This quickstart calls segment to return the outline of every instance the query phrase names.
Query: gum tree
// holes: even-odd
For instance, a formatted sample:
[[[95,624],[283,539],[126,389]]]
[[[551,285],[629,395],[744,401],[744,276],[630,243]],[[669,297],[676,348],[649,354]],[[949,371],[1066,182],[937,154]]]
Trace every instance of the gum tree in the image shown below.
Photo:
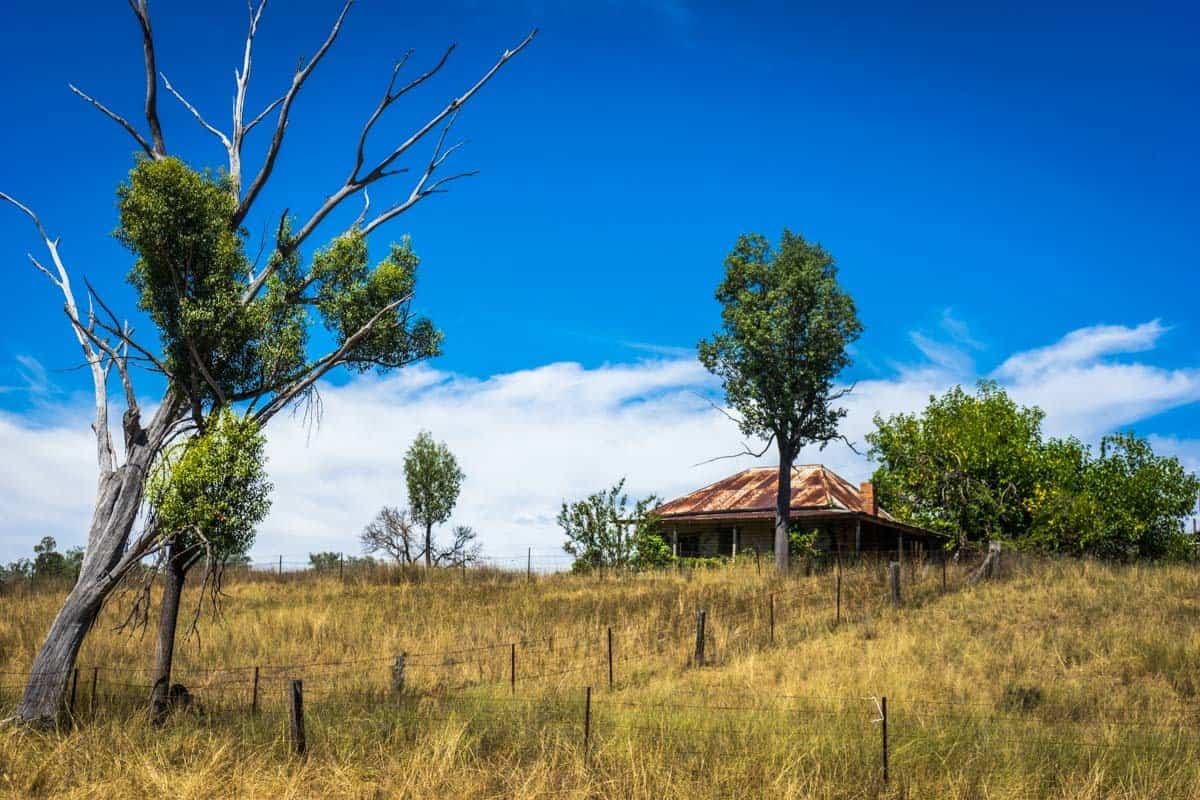
[[[760,456],[774,443],[778,450],[779,472],[776,502],[774,551],[778,570],[788,569],[792,467],[803,445],[816,443],[822,447],[839,436],[837,425],[846,412],[836,404],[850,389],[834,389],[834,380],[851,363],[847,347],[862,331],[853,300],[839,287],[834,259],[823,247],[785,229],[777,249],[761,234],[742,234],[725,262],[726,274],[715,294],[722,307],[722,328],[710,339],[699,342],[699,358],[706,368],[721,379],[728,403],[741,416],[737,421],[744,435],[767,440],[761,451],[744,453]]]
[[[296,69],[282,94],[258,113],[246,111],[254,44],[266,2],[251,7],[241,63],[235,74],[232,120],[225,129],[213,124],[162,75],[161,83],[222,146],[229,158],[219,173],[195,170],[168,150],[158,111],[160,73],[147,0],[129,0],[141,34],[146,83],[143,129],[77,87],[71,89],[130,135],[142,153],[119,192],[119,238],[135,257],[130,279],[156,335],[140,338],[88,284],[82,305],[59,243],[32,209],[5,193],[0,198],[31,220],[47,254],[28,258],[60,292],[67,321],[92,378],[98,483],[79,579],[55,618],[37,655],[14,722],[53,725],[61,708],[65,686],[80,647],[106,599],[143,559],[166,545],[153,525],[133,534],[152,465],[166,447],[183,437],[203,434],[214,414],[233,406],[262,427],[282,410],[315,400],[317,382],[335,368],[392,370],[437,353],[441,334],[411,310],[417,259],[408,242],[395,246],[380,264],[368,263],[367,237],[417,204],[473,172],[447,173],[446,162],[462,145],[446,143],[461,108],[534,38],[534,31],[402,139],[376,149],[372,131],[397,101],[435,76],[453,52],[453,45],[426,71],[400,82],[409,54],[399,59],[349,153],[347,177],[304,215],[282,209],[259,258],[253,256],[245,223],[278,167],[293,109],[309,78],[334,46],[354,0],[346,1],[323,42]],[[248,169],[242,155],[247,136],[264,123],[272,130],[258,170]],[[394,202],[375,212],[366,191],[384,188],[404,173],[416,176]],[[145,407],[134,383],[143,370],[159,374],[152,386],[166,386],[159,400]],[[333,215],[349,201],[362,201],[362,211],[348,227],[331,230]],[[313,324],[323,324],[333,344],[324,353],[313,353],[308,334]],[[124,409],[110,408],[109,380],[115,373]],[[421,149],[427,154],[409,174],[409,159]],[[319,228],[328,244],[313,251]],[[121,429],[113,431],[108,420],[117,412]]]

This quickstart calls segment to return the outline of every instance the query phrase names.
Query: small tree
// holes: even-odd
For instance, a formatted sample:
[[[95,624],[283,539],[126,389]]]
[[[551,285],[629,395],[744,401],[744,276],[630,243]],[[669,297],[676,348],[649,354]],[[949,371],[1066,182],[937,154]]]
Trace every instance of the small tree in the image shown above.
[[[411,564],[419,560],[423,554],[413,520],[407,510],[394,507],[385,506],[363,530],[359,538],[365,554],[384,553],[398,563]]]
[[[657,532],[657,521],[651,510],[658,505],[658,498],[652,495],[630,504],[628,495],[624,491],[625,478],[612,487],[570,504],[563,502],[557,521],[567,538],[563,549],[575,558],[572,569],[576,571],[618,567],[650,568],[667,564],[671,559],[670,549]]]
[[[160,721],[169,709],[169,691],[178,617],[183,589],[190,569],[202,561],[206,566],[204,585],[212,588],[214,602],[219,590],[221,571],[226,561],[245,553],[253,540],[255,527],[269,512],[271,484],[267,481],[264,464],[265,440],[256,422],[226,409],[215,417],[205,432],[167,451],[157,465],[146,490],[151,514],[149,522],[168,543],[164,564],[165,583],[161,606],[152,697],[152,718]],[[193,623],[193,631],[199,614],[201,597]]]
[[[433,565],[458,565],[478,560],[480,548],[474,530],[467,526],[455,526],[452,530],[453,537],[449,545],[444,547],[439,546],[436,540],[422,540],[412,517],[407,510],[385,506],[371,523],[365,527],[360,537],[364,553],[370,554],[383,552],[399,564],[412,564],[424,560]],[[429,551],[433,554],[427,558]]]
[[[42,538],[40,542],[34,546],[33,576],[37,578],[49,578],[62,577],[68,574],[68,566],[67,561],[63,555],[57,551],[57,542],[53,537],[47,536]]]
[[[323,551],[315,553],[309,553],[309,563],[311,568],[318,571],[324,571],[337,569],[342,562],[343,557],[341,553],[330,551]]]
[[[433,566],[433,554],[432,527],[448,520],[456,503],[464,476],[454,456],[444,443],[435,442],[429,432],[421,431],[405,455],[404,468],[412,519],[424,529],[424,540],[423,553],[426,566]]]
[[[464,525],[457,525],[452,528],[452,538],[450,544],[446,547],[437,549],[434,556],[434,564],[452,566],[459,566],[465,564],[472,564],[478,561],[480,557],[481,546],[477,541],[477,535],[472,527]]]
[[[862,331],[853,300],[839,287],[835,262],[826,250],[785,229],[777,249],[760,234],[741,235],[725,262],[726,273],[715,294],[722,307],[722,328],[711,339],[699,342],[699,358],[706,368],[721,378],[728,402],[740,415],[739,426],[745,436],[767,439],[762,451],[745,453],[760,456],[774,443],[778,450],[779,471],[775,513],[774,551],[778,569],[788,569],[792,468],[803,445],[815,443],[822,447],[838,437],[838,423],[846,412],[835,404],[849,389],[834,390],[833,381],[850,363],[847,347]]]

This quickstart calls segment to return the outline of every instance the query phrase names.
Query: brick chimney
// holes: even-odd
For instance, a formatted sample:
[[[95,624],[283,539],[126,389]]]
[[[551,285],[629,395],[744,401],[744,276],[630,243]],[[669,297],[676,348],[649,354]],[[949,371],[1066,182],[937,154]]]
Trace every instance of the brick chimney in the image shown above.
[[[871,481],[865,481],[860,484],[860,493],[864,512],[873,516],[878,516],[879,510],[874,487]]]

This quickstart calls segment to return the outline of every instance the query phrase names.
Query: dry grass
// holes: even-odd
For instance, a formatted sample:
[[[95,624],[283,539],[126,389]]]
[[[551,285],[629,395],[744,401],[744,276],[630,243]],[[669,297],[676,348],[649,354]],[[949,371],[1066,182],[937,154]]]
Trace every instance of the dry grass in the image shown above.
[[[1126,567],[1066,562],[1024,564],[1001,583],[961,589],[962,569],[950,568],[951,591],[942,596],[940,568],[908,569],[905,609],[889,610],[880,565],[845,570],[842,625],[834,626],[833,574],[776,578],[751,566],[604,580],[556,574],[526,584],[522,574],[440,572],[420,581],[413,575],[304,576],[237,581],[229,587],[224,619],[181,647],[179,678],[193,690],[198,706],[156,731],[141,716],[151,643],[114,632],[115,608],[95,630],[82,653],[76,729],[65,734],[0,731],[0,795],[85,797],[642,798],[657,800],[742,797],[1151,798],[1200,796],[1200,738],[1196,733],[1200,646],[1192,627],[1200,597],[1200,572],[1191,567]],[[0,671],[25,669],[61,595],[44,590],[0,597]],[[292,677],[304,679],[310,753],[303,760],[288,753],[285,688]],[[882,783],[880,729],[871,695],[889,698],[890,783]],[[698,608],[709,611],[708,667],[690,664]],[[393,657],[407,651],[407,691],[400,697],[389,691]],[[593,685],[590,750],[583,749],[584,689]],[[613,628],[616,687],[607,688],[606,633]],[[254,665],[260,666],[260,714],[248,714]],[[91,666],[103,665],[94,712],[90,696]],[[513,641],[518,642],[516,691],[509,685]],[[769,595],[775,594],[775,645],[770,644]]]

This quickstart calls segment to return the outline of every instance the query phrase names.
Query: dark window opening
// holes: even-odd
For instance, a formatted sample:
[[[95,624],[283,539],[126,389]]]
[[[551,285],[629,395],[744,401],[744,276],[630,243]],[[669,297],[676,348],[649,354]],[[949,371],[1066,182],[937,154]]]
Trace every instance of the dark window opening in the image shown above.
[[[678,557],[698,557],[700,554],[700,538],[698,534],[686,534],[678,536]]]
[[[731,555],[733,542],[734,529],[731,527],[718,529],[717,534],[717,555]]]

